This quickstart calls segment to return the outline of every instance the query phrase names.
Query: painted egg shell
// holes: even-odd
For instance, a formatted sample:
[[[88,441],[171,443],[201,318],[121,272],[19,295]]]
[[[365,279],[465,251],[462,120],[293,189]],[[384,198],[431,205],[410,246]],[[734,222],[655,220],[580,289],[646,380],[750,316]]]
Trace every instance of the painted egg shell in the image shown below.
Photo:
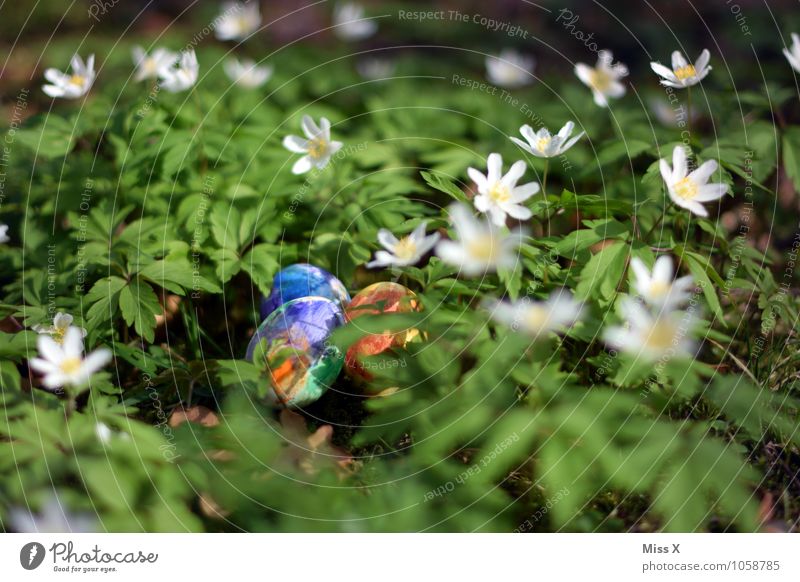
[[[366,314],[399,313],[415,311],[420,307],[415,294],[410,290],[402,285],[390,282],[380,282],[367,287],[354,296],[347,308],[345,315],[347,321],[353,321]],[[345,361],[346,370],[352,375],[367,379],[372,377],[361,360],[365,356],[372,356],[380,354],[393,347],[401,347],[420,334],[417,329],[409,329],[401,332],[377,334],[365,336],[359,340],[348,349]]]
[[[260,309],[262,321],[280,305],[294,299],[311,296],[324,297],[333,301],[342,308],[350,299],[348,292],[340,280],[324,269],[305,263],[299,263],[288,266],[275,275],[271,292],[269,296],[262,299]]]
[[[272,388],[269,399],[273,405],[302,406],[318,400],[335,380],[341,371],[344,359],[341,350],[327,343],[331,332],[345,322],[341,308],[335,302],[323,297],[304,297],[283,303],[262,322],[248,345],[246,358],[251,361],[257,346],[262,340],[266,339],[266,360],[270,372]]]

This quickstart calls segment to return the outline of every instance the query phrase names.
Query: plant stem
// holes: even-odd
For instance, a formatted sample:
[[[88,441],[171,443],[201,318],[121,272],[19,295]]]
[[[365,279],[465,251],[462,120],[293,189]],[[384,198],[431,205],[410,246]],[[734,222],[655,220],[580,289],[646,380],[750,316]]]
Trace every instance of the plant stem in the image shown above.
[[[542,193],[543,197],[546,197],[546,191],[547,181],[549,166],[549,158],[545,158],[543,174],[542,183]]]
[[[662,212],[657,220],[648,232],[644,238],[645,241],[649,240],[650,237],[661,223],[666,213],[667,212]]]
[[[692,129],[692,108],[691,91],[691,87],[687,87],[687,127],[689,134],[690,140],[694,139],[693,138]]]

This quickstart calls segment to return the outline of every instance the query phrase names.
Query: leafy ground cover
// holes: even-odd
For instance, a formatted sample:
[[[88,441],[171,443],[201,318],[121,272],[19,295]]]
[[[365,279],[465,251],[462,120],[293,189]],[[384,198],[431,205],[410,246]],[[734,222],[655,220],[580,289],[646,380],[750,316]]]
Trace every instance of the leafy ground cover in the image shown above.
[[[800,190],[800,110],[791,60],[772,59],[766,84],[741,90],[715,54],[708,75],[691,88],[665,89],[649,66],[605,70],[604,57],[588,52],[585,68],[545,68],[535,81],[524,59],[507,70],[485,69],[485,54],[416,47],[366,61],[349,45],[326,51],[309,40],[267,50],[257,39],[227,44],[177,28],[164,39],[96,40],[96,79],[46,79],[60,91],[86,91],[73,100],[48,98],[38,85],[9,94],[0,216],[7,238],[0,248],[0,385],[0,519],[6,530],[52,527],[117,531],[795,531],[800,518],[797,255],[800,248],[797,195]],[[368,359],[371,381],[341,375],[321,399],[299,410],[277,410],[267,404],[271,387],[268,368],[243,356],[260,319],[259,305],[281,267],[309,262],[336,274],[352,295],[379,280],[402,283],[417,294],[420,312],[364,316],[330,338],[342,352],[368,333],[417,329],[421,340]],[[138,80],[130,55],[134,45],[171,47],[193,54],[159,77]],[[225,69],[232,56],[251,56],[272,69],[255,89]],[[383,228],[402,240],[414,231],[434,238],[419,257],[380,233]],[[671,63],[666,52],[660,59],[679,81],[702,76],[702,64]],[[556,131],[570,121],[577,141],[560,151],[538,129]],[[95,356],[94,365],[65,369],[70,345]],[[47,51],[47,64],[64,70],[77,45],[69,39],[69,52]],[[303,135],[304,117],[330,126],[330,136]],[[520,159],[517,175],[501,180],[492,153],[502,157],[502,173]],[[180,79],[175,67],[196,68],[196,81]],[[626,94],[612,96],[615,76]]]

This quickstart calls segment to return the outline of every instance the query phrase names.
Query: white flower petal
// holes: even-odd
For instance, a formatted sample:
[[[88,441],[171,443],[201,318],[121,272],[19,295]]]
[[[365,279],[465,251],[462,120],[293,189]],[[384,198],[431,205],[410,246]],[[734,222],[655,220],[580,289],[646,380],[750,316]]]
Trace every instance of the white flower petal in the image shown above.
[[[521,205],[515,204],[507,204],[504,208],[508,215],[516,219],[521,220],[526,220],[531,218],[532,214],[531,210]]]
[[[511,199],[514,203],[518,203],[524,201],[539,192],[540,188],[539,184],[535,182],[531,182],[514,188],[511,195]]]
[[[385,251],[377,251],[375,254],[375,260],[372,261],[366,264],[366,267],[370,269],[388,266],[395,262],[394,256],[389,253]]]
[[[728,185],[715,183],[713,184],[707,184],[700,187],[697,196],[693,199],[698,202],[708,202],[717,200],[725,196],[728,190]]]
[[[677,78],[672,70],[665,66],[657,62],[651,62],[651,69],[658,75],[669,81],[673,82],[677,82]]]
[[[592,82],[592,75],[593,71],[591,67],[587,65],[582,63],[577,63],[574,70],[576,75],[582,82],[588,86],[591,86]]]
[[[673,275],[673,263],[671,257],[667,255],[663,255],[656,260],[653,268],[652,275],[652,280],[666,283],[671,283]]]
[[[517,182],[524,174],[527,168],[526,162],[519,160],[513,164],[505,176],[502,177],[501,182],[504,185],[509,188],[514,188]]]
[[[83,361],[82,372],[87,378],[93,374],[99,371],[112,360],[112,352],[108,349],[104,348],[100,348],[89,354]]]
[[[687,156],[684,147],[680,145],[676,145],[673,151],[673,157],[672,178],[673,182],[677,182],[687,176]]]
[[[298,136],[293,135],[289,135],[284,138],[283,142],[283,146],[290,151],[294,153],[306,153],[308,150],[308,141],[303,139]]]
[[[630,262],[630,266],[636,280],[638,286],[648,287],[650,283],[650,272],[649,270],[641,259],[637,257],[633,257]]]
[[[80,330],[71,326],[65,333],[62,344],[63,353],[65,358],[79,358],[82,356],[84,347],[83,344],[83,336]],[[48,338],[40,338],[44,340]]]
[[[533,155],[540,156],[539,152],[535,151],[530,145],[523,141],[515,137],[510,137],[511,141],[513,142],[525,151]]]
[[[393,251],[395,246],[398,244],[398,240],[389,230],[385,229],[380,229],[377,234],[377,238],[381,245],[389,251]]]
[[[705,76],[710,69],[707,69],[708,65],[710,61],[710,52],[705,48],[701,53],[694,65],[697,72]]]
[[[439,258],[446,263],[456,266],[461,266],[465,262],[466,254],[462,245],[450,240],[441,240],[436,247],[436,253]]]
[[[496,206],[492,206],[488,209],[488,213],[491,218],[492,222],[499,227],[505,226],[507,215],[506,211],[502,207]]]
[[[487,176],[487,180],[490,186],[500,180],[502,175],[502,158],[500,154],[496,153],[492,153],[488,156],[487,165],[488,172]]]
[[[688,66],[688,62],[681,52],[676,50],[672,54],[672,69],[675,70]]]
[[[308,156],[303,156],[302,158],[298,159],[295,163],[292,168],[292,173],[296,175],[303,174],[311,170],[313,166],[311,158]]]
[[[706,183],[709,179],[716,171],[718,167],[717,161],[712,159],[706,161],[699,167],[690,173],[689,176],[694,182],[701,185]]]
[[[467,171],[468,175],[477,186],[479,191],[482,192],[488,191],[489,187],[487,177],[476,169],[470,167]]]
[[[315,138],[319,135],[321,131],[312,118],[308,115],[303,115],[301,122],[301,126],[304,132],[309,139]]]

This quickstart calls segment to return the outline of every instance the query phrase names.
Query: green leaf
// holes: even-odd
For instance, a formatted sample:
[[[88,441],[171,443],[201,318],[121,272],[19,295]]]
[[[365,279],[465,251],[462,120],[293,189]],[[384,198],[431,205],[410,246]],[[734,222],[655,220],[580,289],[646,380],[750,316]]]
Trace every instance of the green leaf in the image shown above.
[[[713,384],[704,392],[704,396],[715,405],[728,420],[741,428],[754,440],[764,442],[768,435],[773,435],[786,443],[791,442],[800,447],[800,400],[786,393],[776,392],[755,385],[744,376],[724,375],[717,376]]]
[[[462,190],[455,185],[452,181],[440,175],[431,173],[431,172],[422,171],[420,174],[427,184],[433,188],[448,195],[457,201],[467,203],[468,199]]]
[[[0,389],[4,392],[19,392],[21,385],[21,376],[15,364],[9,361],[0,361]]]
[[[47,159],[63,157],[73,149],[77,136],[75,135],[76,129],[73,123],[62,117],[55,115],[40,115],[28,121],[25,128],[17,132],[16,139],[34,151],[38,157]]]
[[[162,313],[162,308],[154,291],[149,285],[137,279],[120,291],[119,300],[120,309],[127,325],[134,325],[135,331],[144,339],[149,342],[154,341],[154,332],[156,325],[156,316]]]
[[[783,135],[782,144],[782,155],[783,167],[788,177],[791,179],[794,186],[795,192],[800,192],[800,128],[794,127],[789,127]]]
[[[593,298],[607,302],[612,300],[626,267],[626,261],[628,254],[628,245],[622,242],[616,242],[605,247],[593,255],[581,271],[579,280],[576,290],[576,296],[582,299]]]
[[[190,264],[184,258],[174,260],[158,260],[139,270],[138,275],[178,295],[184,295],[187,290],[201,290],[213,293],[221,293],[221,288],[194,270]]]
[[[273,277],[280,267],[278,259],[280,249],[270,244],[258,244],[248,251],[240,262],[242,269],[249,274],[252,280],[263,294],[268,295],[271,289]]]
[[[86,314],[86,319],[91,322],[90,324],[93,328],[100,322],[113,318],[118,306],[119,293],[127,284],[126,280],[115,276],[111,276],[97,281],[86,295],[85,299],[87,303],[91,304]]]
[[[708,304],[713,313],[723,326],[728,327],[726,323],[716,290],[717,286],[724,289],[724,283],[711,266],[709,261],[699,254],[685,250],[680,245],[675,249],[677,254],[685,261],[695,281],[701,288]],[[712,283],[712,275],[716,281]]]

